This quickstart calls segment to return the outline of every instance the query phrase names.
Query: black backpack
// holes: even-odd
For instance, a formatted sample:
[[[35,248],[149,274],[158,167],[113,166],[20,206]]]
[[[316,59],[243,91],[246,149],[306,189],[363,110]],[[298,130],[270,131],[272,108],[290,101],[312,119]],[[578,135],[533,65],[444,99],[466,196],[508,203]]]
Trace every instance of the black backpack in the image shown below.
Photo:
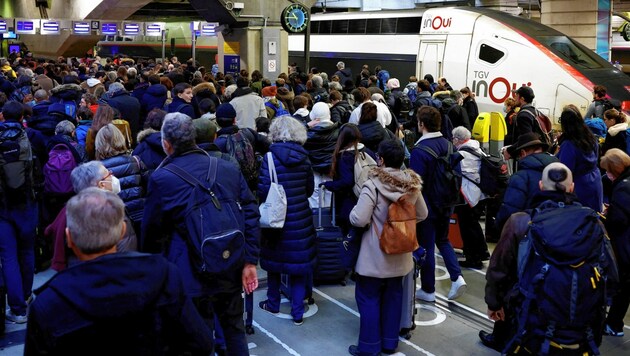
[[[34,198],[32,173],[33,169],[33,156],[31,146],[26,132],[21,123],[15,122],[5,122],[0,124],[0,197],[5,203],[9,200],[21,201],[25,197]]]
[[[462,175],[460,171],[455,168],[459,163],[463,157],[458,152],[454,152],[453,144],[448,141],[448,150],[446,155],[438,157],[437,153],[427,146],[421,144],[421,142],[415,147],[430,154],[437,162],[434,173],[433,181],[428,186],[427,192],[428,201],[438,208],[446,210],[460,203],[460,191],[462,179]]]
[[[400,105],[400,118],[407,119],[408,115],[409,117],[409,113],[413,108],[413,103],[409,97],[403,93],[396,98],[399,101]]]
[[[531,354],[543,355],[548,354],[552,345],[572,345],[579,344],[583,348],[588,348],[595,355],[599,354],[597,347],[601,342],[602,332],[607,302],[606,291],[606,282],[617,279],[616,268],[609,239],[606,235],[604,227],[595,211],[578,203],[568,204],[547,200],[532,211],[527,234],[520,242],[518,252],[518,282],[512,295],[516,295],[513,305],[517,306],[516,311],[517,331],[504,350],[507,354],[517,348],[527,348]]]
[[[209,162],[206,178],[202,181],[197,179],[178,166],[173,163],[160,167],[174,174],[190,185],[193,190],[189,197],[186,210],[184,229],[181,233],[190,247],[192,264],[196,271],[203,276],[211,277],[232,275],[236,271],[243,268],[245,238],[243,230],[244,226],[244,213],[238,201],[238,196],[228,190],[216,181],[218,158],[212,157],[207,154]]]
[[[256,159],[255,149],[249,139],[244,134],[243,130],[242,130],[230,135],[220,135],[226,139],[226,153],[235,158],[239,164],[243,175],[248,183],[248,185],[252,191],[256,191],[259,174],[259,163]]]
[[[494,197],[503,193],[507,187],[510,176],[509,174],[507,162],[502,157],[481,153],[478,152],[470,147],[460,147],[459,151],[465,151],[479,158],[481,163],[479,171],[480,177],[480,181],[478,184],[464,175],[463,177],[478,186],[483,193],[490,197]]]

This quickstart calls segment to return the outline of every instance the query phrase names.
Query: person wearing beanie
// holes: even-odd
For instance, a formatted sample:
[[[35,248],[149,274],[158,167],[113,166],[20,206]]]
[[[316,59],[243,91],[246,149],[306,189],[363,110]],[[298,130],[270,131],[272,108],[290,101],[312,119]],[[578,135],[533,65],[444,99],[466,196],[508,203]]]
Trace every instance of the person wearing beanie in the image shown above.
[[[267,113],[267,117],[270,119],[281,116],[286,115],[290,115],[281,101],[277,99],[277,86],[267,86],[267,87],[262,88],[263,101],[264,100]]]
[[[311,120],[308,124],[307,140],[303,146],[309,153],[309,157],[315,172],[324,175],[328,174],[332,165],[332,157],[339,132],[339,123],[332,123],[331,118],[330,109],[328,104],[321,102],[314,104],[309,116]]]
[[[264,100],[249,87],[249,81],[247,78],[238,76],[236,83],[237,88],[231,95],[230,103],[236,111],[236,123],[239,128],[246,128],[255,129],[255,118],[262,116],[267,116],[267,112]]]

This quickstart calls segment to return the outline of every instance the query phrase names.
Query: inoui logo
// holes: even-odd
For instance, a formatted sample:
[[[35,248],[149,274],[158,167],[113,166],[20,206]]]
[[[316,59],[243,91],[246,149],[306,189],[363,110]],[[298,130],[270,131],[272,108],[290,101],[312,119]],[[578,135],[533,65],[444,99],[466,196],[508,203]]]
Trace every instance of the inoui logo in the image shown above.
[[[438,30],[444,28],[448,28],[450,27],[452,22],[452,18],[451,17],[447,18],[442,18],[441,16],[437,16],[435,17],[427,17],[427,18],[423,20],[423,24],[422,27],[425,28],[431,27],[435,30]]]
[[[486,71],[473,71],[475,78],[472,83],[472,88],[476,95],[482,97],[488,97],[495,103],[499,104],[504,102],[508,97],[512,95],[512,90],[517,90],[518,84],[510,81],[506,78],[500,76],[490,80],[490,72]],[[531,82],[528,82],[521,85],[531,86]]]

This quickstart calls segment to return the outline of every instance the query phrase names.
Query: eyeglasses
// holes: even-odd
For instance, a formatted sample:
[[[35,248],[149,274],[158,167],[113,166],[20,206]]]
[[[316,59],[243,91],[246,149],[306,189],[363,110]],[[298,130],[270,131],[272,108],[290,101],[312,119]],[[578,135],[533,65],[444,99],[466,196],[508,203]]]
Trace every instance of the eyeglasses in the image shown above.
[[[103,181],[108,180],[106,179],[113,175],[113,172],[110,170],[108,170],[108,174],[100,180]]]

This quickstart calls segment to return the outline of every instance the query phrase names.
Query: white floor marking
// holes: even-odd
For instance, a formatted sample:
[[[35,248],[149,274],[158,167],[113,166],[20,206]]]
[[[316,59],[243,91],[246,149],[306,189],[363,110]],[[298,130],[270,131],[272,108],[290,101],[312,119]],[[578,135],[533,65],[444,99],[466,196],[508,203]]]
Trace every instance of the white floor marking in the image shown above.
[[[275,342],[284,348],[290,355],[297,356],[301,356],[300,354],[284,343],[274,335],[259,324],[254,320],[252,325],[257,328],[262,332],[265,334]]]
[[[248,349],[250,350],[257,347],[257,345],[255,343],[251,342],[249,343],[248,344]]]
[[[415,320],[415,324],[421,326],[432,326],[440,324],[446,320],[446,314],[436,306],[432,305],[416,303],[415,306],[418,309],[423,309],[428,310],[436,314],[436,316],[433,320],[421,321],[416,318]]]
[[[313,288],[313,291],[328,300],[357,317],[360,317],[360,314],[356,311],[326,294],[316,288]],[[400,342],[404,343],[418,351],[428,356],[436,356],[431,353],[403,338],[399,338]]]
[[[305,302],[305,311],[303,315],[303,318],[307,318],[312,316],[318,312],[318,308],[317,304],[309,305]],[[279,312],[275,314],[270,314],[278,318],[292,320],[292,316],[287,313]],[[281,304],[284,303],[288,303],[290,302],[287,298],[282,298],[281,300]]]

